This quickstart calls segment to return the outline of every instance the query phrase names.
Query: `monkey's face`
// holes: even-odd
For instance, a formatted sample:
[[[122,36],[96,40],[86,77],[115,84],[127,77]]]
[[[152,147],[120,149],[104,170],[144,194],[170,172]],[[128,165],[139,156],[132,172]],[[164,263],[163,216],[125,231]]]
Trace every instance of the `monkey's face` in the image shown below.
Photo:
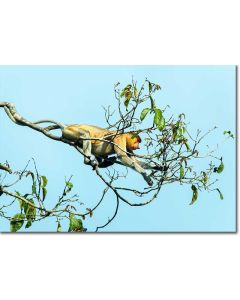
[[[132,138],[132,135],[129,135],[127,141],[127,148],[130,150],[135,150],[140,149],[140,147],[141,139],[139,135],[135,136],[137,137]]]

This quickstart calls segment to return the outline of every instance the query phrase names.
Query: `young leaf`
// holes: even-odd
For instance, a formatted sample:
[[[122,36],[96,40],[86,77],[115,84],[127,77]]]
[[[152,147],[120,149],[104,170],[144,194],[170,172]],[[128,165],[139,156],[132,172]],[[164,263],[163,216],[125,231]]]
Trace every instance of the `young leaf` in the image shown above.
[[[147,115],[148,113],[151,109],[150,108],[146,108],[144,109],[143,109],[140,116],[140,120],[143,121]]]
[[[191,188],[193,192],[192,200],[190,204],[190,205],[194,204],[198,197],[198,190],[196,186],[194,185],[192,185]]]
[[[223,195],[219,189],[218,188],[216,189],[218,192],[221,200],[223,200],[224,199]]]
[[[180,178],[181,180],[184,176],[184,168],[185,167],[181,166],[180,171]]]
[[[72,182],[68,181],[66,183],[67,190],[66,188],[66,193],[68,193],[72,190],[73,186]]]
[[[18,232],[16,231],[20,230],[24,223],[25,215],[23,214],[18,214],[20,213],[16,214],[12,217],[12,218],[10,222],[10,231],[13,232]]]
[[[61,224],[58,220],[57,232],[62,232],[62,229]]]

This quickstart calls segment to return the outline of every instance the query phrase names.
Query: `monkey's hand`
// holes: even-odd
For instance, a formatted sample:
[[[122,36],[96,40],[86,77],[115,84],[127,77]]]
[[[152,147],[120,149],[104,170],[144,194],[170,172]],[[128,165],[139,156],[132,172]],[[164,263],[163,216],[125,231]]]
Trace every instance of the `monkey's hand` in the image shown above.
[[[150,176],[151,175],[147,175],[146,173],[144,174],[143,175],[143,176],[145,180],[148,184],[150,186],[154,185],[153,184],[153,182]]]

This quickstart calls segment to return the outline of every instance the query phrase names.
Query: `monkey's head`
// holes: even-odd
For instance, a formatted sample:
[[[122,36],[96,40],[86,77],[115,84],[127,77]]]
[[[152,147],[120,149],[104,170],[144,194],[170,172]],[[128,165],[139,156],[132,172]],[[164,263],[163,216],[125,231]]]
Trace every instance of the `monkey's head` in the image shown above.
[[[126,141],[127,145],[126,145],[128,150],[135,150],[140,149],[140,145],[139,144],[141,143],[141,139],[140,136],[135,133],[129,133],[128,132]]]

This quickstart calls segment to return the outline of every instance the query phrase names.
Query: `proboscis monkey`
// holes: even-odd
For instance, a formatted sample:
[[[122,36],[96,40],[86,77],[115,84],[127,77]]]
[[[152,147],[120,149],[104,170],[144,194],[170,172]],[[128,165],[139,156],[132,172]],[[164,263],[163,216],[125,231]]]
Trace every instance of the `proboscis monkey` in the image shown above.
[[[133,155],[133,151],[139,149],[139,145],[141,142],[140,136],[132,132],[126,133],[119,133],[115,131],[112,131],[91,125],[80,125],[76,124],[72,125],[66,125],[49,120],[41,120],[43,121],[35,122],[35,124],[47,122],[55,123],[58,126],[51,126],[48,128],[53,127],[49,130],[61,128],[62,132],[62,137],[67,140],[75,143],[82,148],[84,155],[84,163],[92,165],[92,166],[107,167],[114,164],[116,158],[112,157],[108,158],[108,156],[115,154],[122,164],[133,169],[142,175],[145,181],[152,187],[153,183],[151,177],[147,174],[146,169],[162,170],[162,167],[152,163],[148,163],[137,160]]]

